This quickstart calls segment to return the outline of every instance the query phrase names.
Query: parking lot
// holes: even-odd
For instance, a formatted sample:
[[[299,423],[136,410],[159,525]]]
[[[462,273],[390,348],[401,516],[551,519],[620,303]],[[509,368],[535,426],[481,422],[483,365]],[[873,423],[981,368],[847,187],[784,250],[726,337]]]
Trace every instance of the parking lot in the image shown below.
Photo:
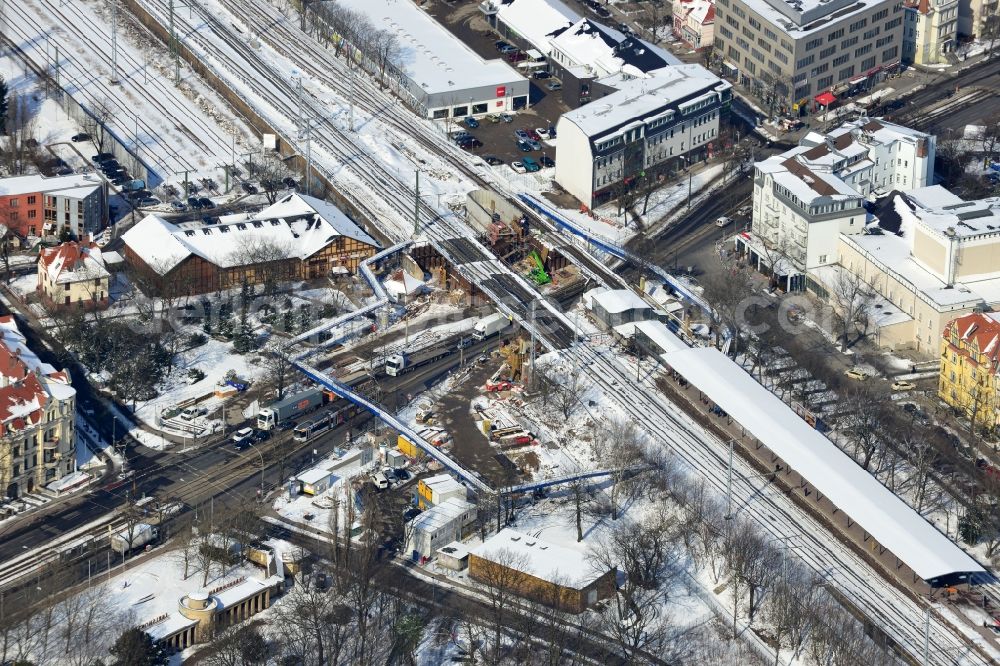
[[[485,145],[468,149],[479,156],[494,156],[509,164],[528,155],[540,164],[544,158],[555,159],[555,142],[540,141],[539,149],[528,152],[519,149],[514,136],[515,130],[545,128],[555,125],[559,117],[569,109],[559,94],[548,89],[549,84],[557,79],[544,79],[531,79],[528,109],[514,113],[512,123],[492,122],[485,117],[479,117],[480,124],[479,128],[469,128],[458,122],[450,128],[451,135],[464,130],[478,139]],[[495,44],[500,38],[492,32],[479,10],[476,2],[448,2],[438,0],[424,8],[474,51],[486,59],[497,59],[502,57]],[[519,69],[526,76],[531,76]]]

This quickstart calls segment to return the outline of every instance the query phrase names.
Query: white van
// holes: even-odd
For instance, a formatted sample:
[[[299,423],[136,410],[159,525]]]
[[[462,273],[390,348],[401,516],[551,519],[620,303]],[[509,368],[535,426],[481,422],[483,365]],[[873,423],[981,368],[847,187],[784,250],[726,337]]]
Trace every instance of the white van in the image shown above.
[[[389,482],[388,480],[382,471],[374,473],[369,477],[377,489],[382,490],[389,488]]]
[[[731,218],[724,216],[720,216],[716,221],[716,226],[721,228],[726,226],[732,222]]]

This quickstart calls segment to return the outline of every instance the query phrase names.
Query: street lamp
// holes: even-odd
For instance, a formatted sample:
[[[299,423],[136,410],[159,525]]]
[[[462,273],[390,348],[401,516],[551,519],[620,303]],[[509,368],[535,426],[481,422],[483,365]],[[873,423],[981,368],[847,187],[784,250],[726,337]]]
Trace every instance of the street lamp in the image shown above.
[[[264,462],[262,452],[250,441],[249,446],[260,456],[261,468],[260,490],[259,492],[260,500],[263,501],[264,493]]]

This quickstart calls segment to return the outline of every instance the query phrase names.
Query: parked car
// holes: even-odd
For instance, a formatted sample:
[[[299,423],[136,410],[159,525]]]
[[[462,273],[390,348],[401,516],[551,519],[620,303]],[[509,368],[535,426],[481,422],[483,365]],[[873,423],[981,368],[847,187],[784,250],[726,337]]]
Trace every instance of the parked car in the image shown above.
[[[462,130],[452,135],[452,139],[456,142],[460,142],[464,139],[469,138],[473,136],[472,134],[466,131]]]
[[[549,139],[548,129],[539,127],[534,130],[535,134],[541,139]]]
[[[527,59],[527,54],[522,51],[518,50],[517,51],[511,52],[507,54],[507,60],[511,63],[515,63],[523,61]]]
[[[241,188],[245,193],[250,194],[256,194],[258,191],[256,187],[252,184],[248,182],[241,182]]]
[[[207,407],[201,406],[192,406],[185,409],[181,412],[180,417],[182,420],[189,421],[193,420],[208,413]]]
[[[537,70],[532,74],[532,78],[537,80],[541,80],[551,78],[551,73],[546,70]]]
[[[187,204],[193,209],[201,209],[202,207],[199,198],[190,195],[187,199]]]
[[[520,50],[518,48],[509,44],[499,49],[500,53],[505,56]]]
[[[202,208],[207,209],[213,209],[217,206],[212,200],[206,197],[199,198],[199,202]]]
[[[539,162],[543,168],[549,168],[555,166],[555,161],[551,158],[545,155],[542,155]]]
[[[521,160],[523,165],[527,172],[535,172],[539,171],[541,167],[539,165],[533,158],[529,157],[525,157]]]
[[[527,136],[529,138],[535,141],[539,141],[541,138],[537,131],[530,128],[524,128],[524,132]]]
[[[111,153],[102,152],[92,156],[91,160],[96,163],[100,163],[110,159],[114,159],[114,155]]]
[[[557,131],[555,126],[554,125],[550,125],[548,129],[548,131],[549,139],[553,139],[557,138]]]
[[[506,113],[501,113],[500,116],[501,121],[505,123],[511,123],[513,120],[513,115]]]
[[[291,189],[295,189],[298,187],[297,183],[295,179],[291,177],[285,177],[282,182],[287,187]]]
[[[562,89],[562,84],[558,81],[552,81],[545,87],[550,91],[558,91]]]
[[[915,389],[916,387],[915,383],[909,381],[903,380],[898,380],[893,382],[891,386],[892,390],[897,391],[907,391]]]
[[[173,201],[169,204],[173,210],[177,212],[183,212],[187,210],[187,206],[183,203],[178,201]]]
[[[517,140],[527,140],[530,138],[526,131],[522,129],[514,130],[514,135]]]
[[[71,142],[80,142],[87,141],[91,139],[90,135],[86,133],[77,133],[71,137]]]
[[[524,152],[531,152],[533,149],[532,144],[530,140],[519,140],[517,141],[517,145],[520,150]]]
[[[62,165],[64,166],[59,166],[54,169],[53,172],[56,175],[68,175],[73,173],[75,171],[71,167],[67,165]]]
[[[481,147],[484,145],[482,141],[477,138],[471,135],[457,144],[462,148],[467,150]]]
[[[522,174],[527,172],[527,169],[521,161],[515,161],[510,164],[510,167],[517,173]]]
[[[504,160],[500,159],[500,158],[493,155],[488,155],[483,158],[489,165],[494,166],[504,164]]]
[[[845,374],[848,378],[859,381],[864,381],[869,377],[864,372],[857,368],[853,368],[846,371],[845,370]]]
[[[500,114],[488,114],[487,119],[492,123],[499,123],[501,120]]]
[[[155,197],[147,197],[139,200],[139,207],[150,207],[159,205],[162,203],[161,200]]]
[[[466,116],[463,121],[466,126],[472,129],[477,129],[480,125],[479,121],[475,118],[471,116]]]
[[[531,149],[531,150],[536,151],[541,150],[541,144],[536,140],[530,139],[526,142],[530,145]]]
[[[412,477],[411,473],[405,469],[395,469],[394,473],[398,481],[409,481]]]
[[[120,187],[124,185],[129,182],[129,178],[125,175],[118,175],[109,179],[115,186]]]
[[[495,50],[500,51],[505,47],[510,47],[511,45],[507,42],[503,40],[498,40],[494,42]]]

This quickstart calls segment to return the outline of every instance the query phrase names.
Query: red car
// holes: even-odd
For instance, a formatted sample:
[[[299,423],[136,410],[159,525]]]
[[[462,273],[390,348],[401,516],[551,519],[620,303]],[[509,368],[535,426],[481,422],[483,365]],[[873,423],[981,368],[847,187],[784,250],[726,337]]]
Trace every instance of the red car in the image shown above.
[[[507,56],[508,62],[514,63],[522,61],[527,59],[527,55],[521,51],[516,51],[511,53]]]
[[[537,132],[533,129],[525,127],[524,131],[532,140],[540,142],[541,138]]]

